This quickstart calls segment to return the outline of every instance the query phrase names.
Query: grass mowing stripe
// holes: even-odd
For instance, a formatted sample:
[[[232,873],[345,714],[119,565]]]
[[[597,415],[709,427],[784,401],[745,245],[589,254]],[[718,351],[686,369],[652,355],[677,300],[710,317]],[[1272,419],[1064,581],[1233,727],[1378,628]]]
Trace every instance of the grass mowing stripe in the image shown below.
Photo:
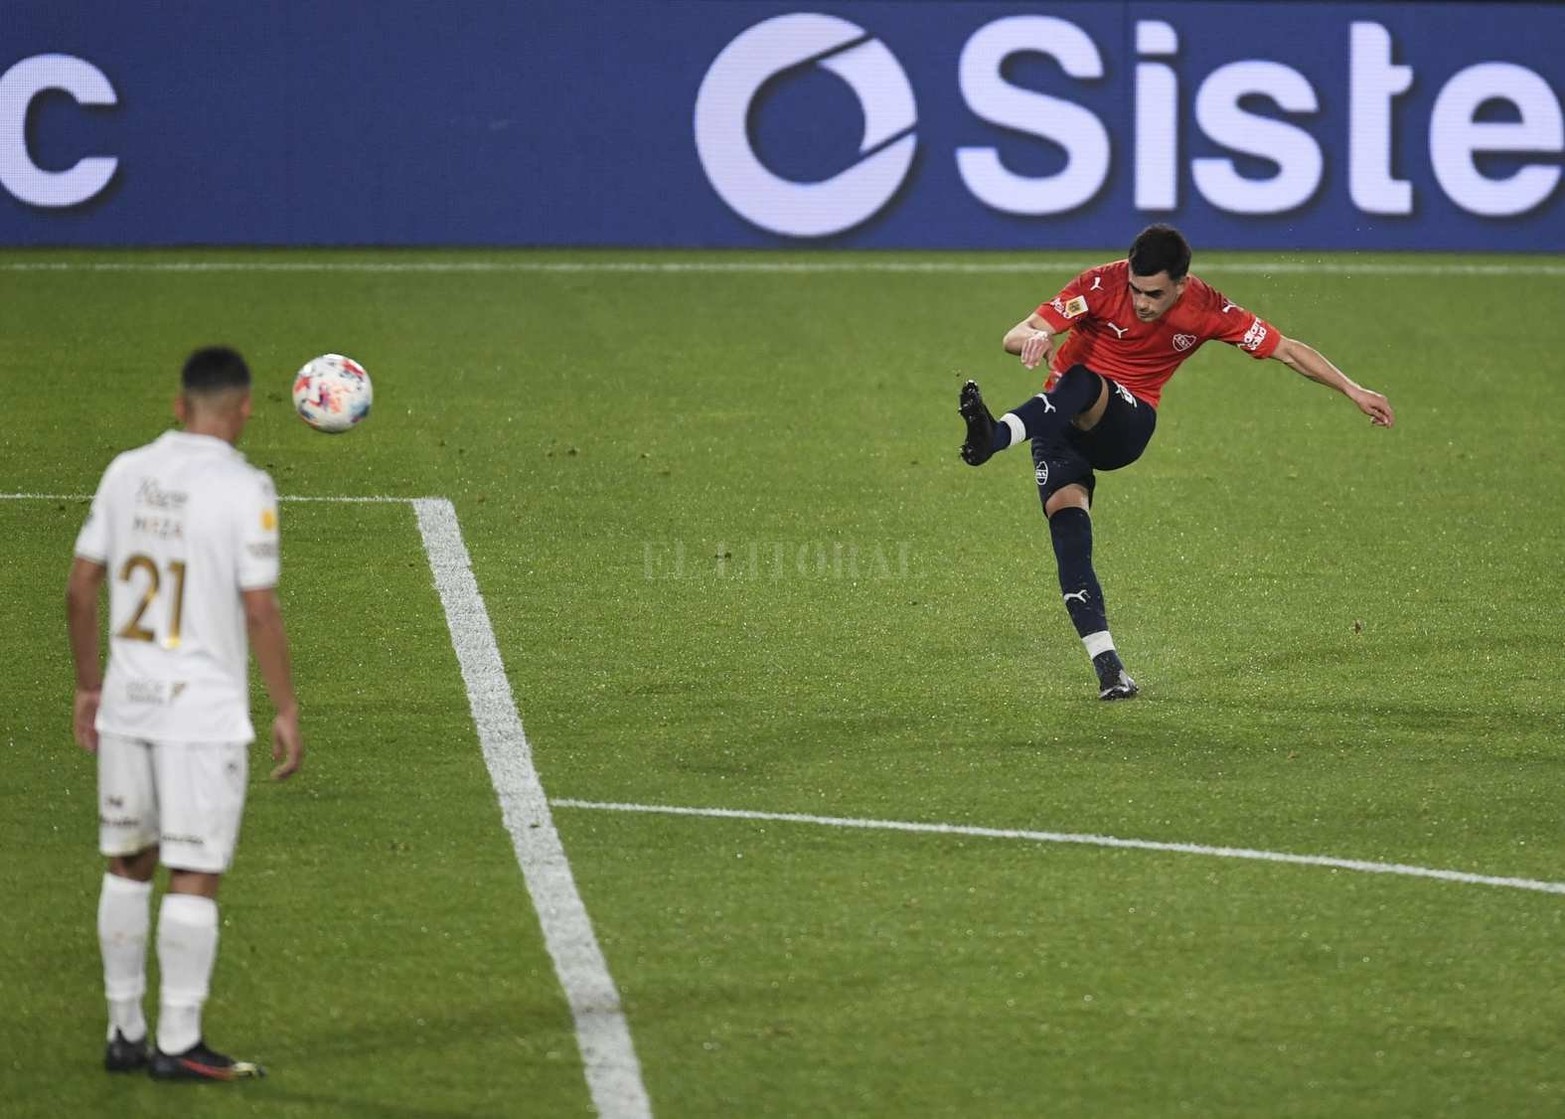
[[[1367,873],[1388,874],[1565,895],[1565,883],[1478,874],[1452,870],[1322,856],[1174,842],[1127,839],[1103,835],[992,828],[963,825],[849,818],[730,809],[631,804],[560,798],[550,802],[556,807],[590,810],[813,824],[831,827],[994,838],[1154,851],[1325,867]]]
[[[1108,836],[895,821],[882,821],[728,809],[638,805],[565,799],[551,801],[558,807],[694,816],[811,823],[827,826],[1018,839],[1040,842],[1068,843],[1329,867],[1365,873],[1382,873],[1565,895],[1565,883],[1471,873],[1453,870],[1332,857],[1182,843],[1128,839]],[[425,506],[451,508],[448,500],[436,498],[414,499],[390,496],[284,496],[281,500],[293,502],[357,503],[409,503],[418,510],[422,530]],[[89,496],[31,493],[0,493],[0,500],[87,500]],[[537,785],[539,798],[543,796],[540,783],[530,761],[530,752],[518,716],[515,729],[531,783]],[[472,579],[453,509],[450,514],[456,547],[461,550],[461,564]],[[582,918],[594,952],[602,959],[583,907]],[[472,590],[487,633],[487,616],[474,581]],[[447,614],[456,643],[456,620],[447,602]],[[501,667],[500,675],[508,702],[511,695]],[[491,770],[499,790],[500,778],[491,759]],[[613,985],[604,962],[602,970],[612,992]],[[473,700],[475,721],[479,714],[477,700]],[[547,801],[542,801],[543,815],[547,818]],[[489,743],[485,741],[486,760],[490,758]],[[522,857],[521,840],[517,840],[518,857]],[[434,552],[430,551],[432,568],[435,563]],[[502,805],[510,812],[502,792]],[[515,837],[508,813],[507,824]],[[426,530],[426,550],[431,546]],[[618,1014],[617,992],[613,1000]],[[563,847],[558,858],[564,862]],[[465,680],[468,667],[463,661]],[[633,1048],[629,1058],[635,1062]],[[492,632],[487,639],[493,645]]]
[[[955,275],[1035,274],[1042,270],[1078,272],[1102,263],[1100,259],[1072,261],[929,261],[925,260],[707,261],[219,261],[196,262],[158,261],[0,262],[0,272],[77,272],[192,274],[227,273],[294,273],[437,274],[473,273],[568,274],[865,274],[869,273]],[[1321,275],[1565,277],[1565,265],[1548,263],[1500,263],[1262,260],[1230,261],[1201,259],[1196,271],[1203,273],[1278,275]]]
[[[574,1019],[590,1093],[599,1114],[607,1119],[631,1119],[652,1114],[618,993],[576,886],[540,780],[453,507],[446,499],[418,499],[413,503],[438,593],[443,605],[487,765],[553,961]]]

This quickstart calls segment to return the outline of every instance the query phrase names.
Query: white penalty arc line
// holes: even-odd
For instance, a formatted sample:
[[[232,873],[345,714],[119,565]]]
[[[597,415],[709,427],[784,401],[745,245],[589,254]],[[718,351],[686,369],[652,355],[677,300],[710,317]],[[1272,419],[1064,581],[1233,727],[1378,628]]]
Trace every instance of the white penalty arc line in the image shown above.
[[[1061,261],[1044,259],[1037,261],[848,260],[839,258],[810,261],[785,260],[701,261],[211,261],[0,261],[0,272],[209,274],[213,273],[476,274],[704,274],[813,275],[839,273],[965,275],[1049,274],[1059,272],[1078,272],[1103,262],[1099,260]],[[1447,261],[1416,262],[1320,260],[1199,260],[1196,272],[1264,275],[1419,276],[1565,277],[1565,264],[1524,261],[1494,263]]]
[[[730,809],[648,805],[560,798],[551,802],[556,808],[806,824],[828,827],[1018,840],[1173,853],[1321,867],[1367,873],[1396,875],[1565,895],[1565,883],[1477,874],[1462,871],[1332,857],[1186,843],[1128,839],[1103,835],[840,817]]]
[[[444,498],[425,498],[412,501],[467,692],[475,726],[509,834],[540,921],[545,942],[572,1013],[591,1097],[599,1115],[609,1119],[651,1117],[651,1106],[617,990],[578,891],[531,752],[452,503]]]

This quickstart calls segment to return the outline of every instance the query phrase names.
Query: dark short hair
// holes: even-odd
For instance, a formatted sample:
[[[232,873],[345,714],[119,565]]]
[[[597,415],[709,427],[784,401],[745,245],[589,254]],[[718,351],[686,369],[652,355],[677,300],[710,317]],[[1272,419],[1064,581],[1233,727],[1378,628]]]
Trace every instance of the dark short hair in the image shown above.
[[[201,394],[239,388],[248,388],[251,383],[250,371],[242,356],[235,349],[225,346],[211,346],[199,349],[192,353],[184,364],[181,383],[185,392]]]
[[[1165,271],[1171,280],[1179,281],[1187,275],[1191,258],[1191,249],[1183,234],[1171,225],[1160,223],[1148,226],[1139,233],[1132,244],[1128,256],[1131,273],[1142,276],[1151,276]]]

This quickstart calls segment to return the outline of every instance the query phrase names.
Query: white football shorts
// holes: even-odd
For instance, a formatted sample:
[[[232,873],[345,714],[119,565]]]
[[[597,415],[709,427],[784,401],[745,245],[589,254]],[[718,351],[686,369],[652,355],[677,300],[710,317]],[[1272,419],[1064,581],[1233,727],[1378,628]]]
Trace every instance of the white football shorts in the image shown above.
[[[231,865],[244,808],[248,775],[248,743],[153,742],[106,733],[100,734],[98,761],[101,853],[107,856],[129,856],[158,844],[161,864],[176,869],[223,874]]]

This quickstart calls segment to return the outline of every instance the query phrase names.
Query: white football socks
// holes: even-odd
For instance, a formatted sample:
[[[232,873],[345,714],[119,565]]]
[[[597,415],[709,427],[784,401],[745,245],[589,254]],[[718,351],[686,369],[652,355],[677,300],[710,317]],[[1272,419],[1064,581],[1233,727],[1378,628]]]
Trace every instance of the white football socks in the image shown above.
[[[197,895],[168,893],[164,896],[159,916],[158,935],[158,956],[162,979],[157,1035],[158,1049],[167,1054],[183,1053],[201,1040],[201,1008],[207,997],[218,944],[218,914],[215,900]]]
[[[139,1041],[148,1033],[142,1003],[146,985],[145,972],[146,951],[150,920],[151,883],[106,873],[102,883],[97,921],[109,1017],[108,1036],[111,1041],[116,1029],[129,1041]]]

